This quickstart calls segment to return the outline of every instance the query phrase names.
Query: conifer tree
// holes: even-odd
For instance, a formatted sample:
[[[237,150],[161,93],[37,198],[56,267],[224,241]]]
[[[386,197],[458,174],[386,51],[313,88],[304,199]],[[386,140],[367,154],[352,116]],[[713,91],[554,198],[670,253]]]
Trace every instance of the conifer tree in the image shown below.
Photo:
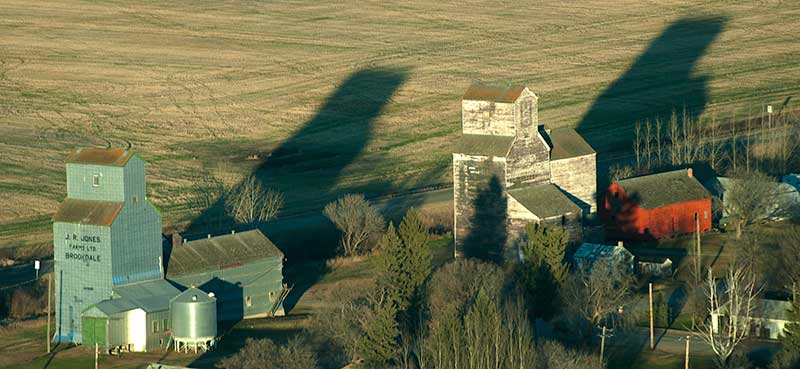
[[[412,297],[416,294],[431,272],[432,266],[432,255],[428,247],[429,235],[420,218],[418,211],[412,208],[406,214],[399,228],[399,233],[402,243],[408,251],[408,261],[407,270],[409,274],[409,296]]]
[[[784,331],[781,340],[784,350],[790,352],[800,352],[800,301],[796,298],[794,298],[791,309],[789,312],[789,323],[784,326]]]
[[[379,367],[395,358],[397,354],[400,333],[396,319],[398,311],[395,302],[388,298],[387,295],[380,302],[376,303],[373,311],[373,315],[363,320],[364,334],[358,345],[358,350],[365,361],[372,367]]]
[[[567,275],[567,264],[563,262],[568,240],[567,232],[563,228],[557,227],[548,227],[538,224],[529,224],[526,228],[527,241],[523,246],[523,254],[528,262],[534,265],[539,266],[543,265],[547,267],[555,280],[562,285]]]

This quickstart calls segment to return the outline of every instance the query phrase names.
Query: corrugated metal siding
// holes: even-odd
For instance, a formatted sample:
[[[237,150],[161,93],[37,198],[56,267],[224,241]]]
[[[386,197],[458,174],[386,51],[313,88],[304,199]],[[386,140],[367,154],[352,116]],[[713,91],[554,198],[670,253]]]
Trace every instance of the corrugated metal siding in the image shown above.
[[[149,202],[141,201],[137,203],[129,203],[124,206],[112,228],[112,238],[114,250],[113,259],[113,277],[114,285],[120,285],[133,282],[163,278],[161,259],[162,255],[161,232],[161,216]]]
[[[166,345],[169,336],[167,327],[166,329],[163,324],[166,319],[167,323],[167,326],[170,326],[169,317],[169,310],[148,313],[146,318],[147,326],[147,330],[146,351],[150,352],[162,348]],[[154,322],[158,320],[158,330],[154,332]]]
[[[109,201],[124,201],[123,167],[116,167],[99,165],[67,163],[67,197],[74,199]],[[95,174],[101,174],[99,187],[94,187],[92,181]]]
[[[194,285],[206,292],[214,292],[217,299],[217,316],[219,320],[236,320],[245,317],[263,316],[271,313],[273,306],[283,289],[282,258],[278,257],[268,257],[241,266],[195,274],[176,277],[173,280],[184,285]],[[247,306],[247,299],[250,295],[251,306]]]
[[[65,340],[81,343],[82,330],[80,314],[87,308],[111,295],[111,240],[109,227],[56,222],[53,226],[54,234],[55,286],[56,334],[60,334]],[[68,234],[70,239],[66,239]]]

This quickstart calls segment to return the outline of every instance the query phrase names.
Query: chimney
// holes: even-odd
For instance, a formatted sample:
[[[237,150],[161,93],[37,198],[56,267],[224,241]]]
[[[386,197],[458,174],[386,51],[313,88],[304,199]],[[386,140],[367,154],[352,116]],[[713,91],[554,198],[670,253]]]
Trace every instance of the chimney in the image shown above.
[[[185,241],[179,233],[175,232],[176,233],[172,233],[171,238],[172,247],[175,248],[180,245]]]
[[[687,176],[690,178],[694,177],[693,176],[693,169],[691,168],[687,168]]]

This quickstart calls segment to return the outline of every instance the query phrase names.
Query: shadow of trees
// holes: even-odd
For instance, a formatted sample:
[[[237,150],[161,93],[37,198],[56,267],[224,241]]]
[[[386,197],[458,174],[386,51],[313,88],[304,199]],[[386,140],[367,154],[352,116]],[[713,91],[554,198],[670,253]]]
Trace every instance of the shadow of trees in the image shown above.
[[[491,177],[486,187],[479,192],[475,198],[473,207],[474,211],[473,215],[470,219],[470,230],[462,244],[464,255],[482,260],[499,262],[503,260],[505,245],[508,238],[507,215],[507,200],[500,180],[496,175]]]

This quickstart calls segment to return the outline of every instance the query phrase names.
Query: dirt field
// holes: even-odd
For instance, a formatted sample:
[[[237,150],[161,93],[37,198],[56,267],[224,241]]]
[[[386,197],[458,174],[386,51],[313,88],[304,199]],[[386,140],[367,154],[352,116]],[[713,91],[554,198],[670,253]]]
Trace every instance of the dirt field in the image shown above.
[[[233,1],[191,1],[155,2],[121,1],[86,2],[66,0],[31,5],[30,1],[8,0],[0,5],[0,187],[5,206],[0,211],[0,246],[47,244],[51,238],[49,217],[65,194],[63,158],[73,147],[128,143],[148,161],[149,195],[162,209],[166,224],[192,221],[202,210],[188,205],[194,185],[205,175],[222,172],[238,176],[257,170],[263,182],[284,192],[291,212],[317,208],[343,192],[359,191],[374,195],[449,182],[452,143],[459,133],[460,96],[473,80],[525,82],[541,96],[540,121],[550,126],[575,125],[602,154],[625,149],[632,122],[686,107],[693,115],[711,111],[758,111],[764,102],[780,105],[797,92],[800,79],[798,28],[799,2],[762,1],[708,2],[700,6],[694,1],[547,1],[526,5],[516,2],[371,1],[318,3]]]

